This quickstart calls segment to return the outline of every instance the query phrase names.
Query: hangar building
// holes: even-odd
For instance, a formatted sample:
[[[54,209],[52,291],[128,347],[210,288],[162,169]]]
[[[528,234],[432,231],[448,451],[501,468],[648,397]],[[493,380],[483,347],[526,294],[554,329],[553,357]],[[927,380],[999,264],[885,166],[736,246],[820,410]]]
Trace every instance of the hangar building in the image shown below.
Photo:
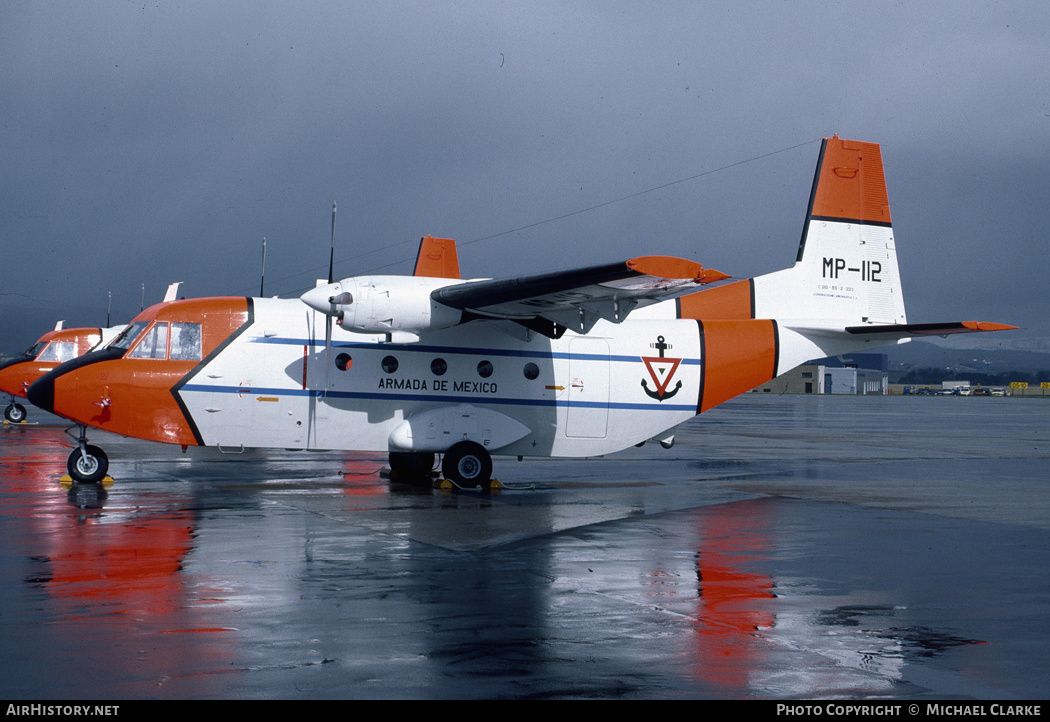
[[[888,390],[888,355],[882,354],[858,353],[812,360],[756,388],[753,392],[768,393],[813,394],[886,395]]]

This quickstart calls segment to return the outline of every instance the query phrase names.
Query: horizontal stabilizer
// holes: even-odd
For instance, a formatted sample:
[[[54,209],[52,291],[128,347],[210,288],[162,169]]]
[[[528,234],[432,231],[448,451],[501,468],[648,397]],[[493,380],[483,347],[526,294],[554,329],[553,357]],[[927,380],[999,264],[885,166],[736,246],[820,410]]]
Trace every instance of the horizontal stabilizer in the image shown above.
[[[904,338],[912,336],[944,336],[956,334],[1008,330],[1015,330],[1019,327],[993,322],[964,321],[966,322],[936,323],[924,323],[877,325],[851,326],[845,329],[847,333],[864,337]]]

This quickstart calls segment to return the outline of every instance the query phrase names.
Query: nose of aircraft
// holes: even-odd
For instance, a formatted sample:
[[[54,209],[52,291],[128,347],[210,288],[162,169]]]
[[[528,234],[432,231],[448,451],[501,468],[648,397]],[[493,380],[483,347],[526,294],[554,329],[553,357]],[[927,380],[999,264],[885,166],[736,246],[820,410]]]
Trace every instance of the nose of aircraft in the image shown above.
[[[349,293],[342,293],[341,284],[337,282],[319,286],[303,294],[300,298],[305,304],[319,312],[332,315],[332,303],[343,305],[350,303]]]
[[[0,391],[13,395],[22,393],[21,381],[24,374],[18,373],[17,365],[25,362],[25,357],[20,357],[0,363]]]
[[[31,404],[48,412],[54,412],[54,373],[50,372],[39,378],[30,385],[27,391],[27,399]]]
[[[78,371],[98,362],[119,358],[125,351],[121,348],[104,348],[75,358],[60,365],[34,381],[27,390],[27,399],[34,405],[46,411],[63,415],[68,403],[73,403],[77,386],[76,377]],[[61,383],[61,408],[56,409],[56,380],[66,377]]]

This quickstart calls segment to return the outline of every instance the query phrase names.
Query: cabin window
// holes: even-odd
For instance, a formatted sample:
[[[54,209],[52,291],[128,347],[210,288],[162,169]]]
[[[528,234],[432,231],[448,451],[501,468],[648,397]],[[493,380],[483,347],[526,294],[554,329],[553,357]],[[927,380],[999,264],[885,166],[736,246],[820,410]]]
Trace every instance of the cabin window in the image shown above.
[[[382,368],[386,373],[391,374],[397,371],[399,364],[395,356],[386,356],[382,361]]]
[[[187,360],[198,361],[202,359],[202,342],[201,327],[200,323],[172,322],[171,329],[170,359],[175,360]]]
[[[157,322],[149,329],[129,355],[128,358],[151,359],[165,359],[167,356],[168,322]]]
[[[335,360],[336,367],[341,371],[347,371],[352,365],[352,357],[346,353],[340,353]]]
[[[530,362],[525,365],[523,369],[523,373],[526,379],[531,380],[535,380],[539,375],[539,367],[534,363]]]
[[[433,374],[437,376],[443,376],[447,371],[447,362],[441,358],[436,358],[431,363],[430,367]]]
[[[483,378],[487,378],[491,376],[493,372],[493,366],[491,362],[487,360],[484,360],[478,363],[477,370],[478,374]]]

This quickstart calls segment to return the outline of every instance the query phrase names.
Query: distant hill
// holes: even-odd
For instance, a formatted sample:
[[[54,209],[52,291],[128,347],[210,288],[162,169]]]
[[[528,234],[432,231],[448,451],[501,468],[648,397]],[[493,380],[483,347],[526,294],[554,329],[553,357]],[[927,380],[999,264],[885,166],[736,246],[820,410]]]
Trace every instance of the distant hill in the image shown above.
[[[939,379],[952,378],[978,380],[979,376],[997,378],[996,383],[1007,383],[1011,380],[1050,380],[1050,353],[1007,349],[954,348],[923,341],[913,341],[906,344],[885,349],[888,357],[891,383],[902,382],[909,382],[906,374],[919,375],[928,370],[936,370]]]
[[[973,349],[944,347],[933,343],[921,341],[913,341],[906,344],[885,349],[889,358],[891,371],[919,367],[936,367],[945,368],[964,367],[983,372],[996,372],[1013,370],[1024,371],[1050,371],[1050,353],[1031,351],[1003,349]]]

